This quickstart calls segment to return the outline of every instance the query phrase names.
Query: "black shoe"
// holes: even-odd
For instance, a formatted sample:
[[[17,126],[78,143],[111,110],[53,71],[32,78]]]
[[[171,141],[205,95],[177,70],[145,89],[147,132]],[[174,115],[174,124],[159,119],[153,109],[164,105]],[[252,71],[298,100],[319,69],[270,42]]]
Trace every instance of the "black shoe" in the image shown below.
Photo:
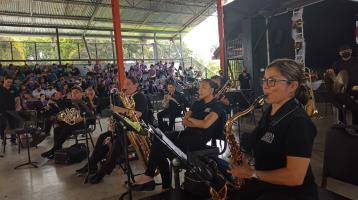
[[[52,159],[54,158],[54,154],[53,150],[50,150],[41,154],[41,157],[45,158]]]
[[[88,172],[88,168],[87,164],[85,165],[81,168],[76,170],[76,173],[83,174],[84,174]],[[97,166],[94,167],[90,166],[90,173],[88,174],[93,174],[97,172]]]
[[[10,141],[11,145],[17,145],[16,139],[11,139]]]
[[[96,173],[95,175],[90,178],[90,183],[95,184],[97,184],[101,182],[104,176],[104,174],[100,173]]]
[[[153,180],[142,184],[133,184],[131,187],[132,190],[135,191],[151,191],[155,189],[155,181]]]

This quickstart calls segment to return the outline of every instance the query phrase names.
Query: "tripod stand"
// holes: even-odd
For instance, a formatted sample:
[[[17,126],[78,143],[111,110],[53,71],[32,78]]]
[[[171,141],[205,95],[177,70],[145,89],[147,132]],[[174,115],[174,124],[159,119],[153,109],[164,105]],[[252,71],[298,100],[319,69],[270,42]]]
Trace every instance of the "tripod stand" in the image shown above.
[[[113,116],[116,120],[120,126],[122,130],[122,143],[124,155],[127,178],[128,190],[121,195],[119,199],[121,200],[125,198],[124,197],[128,195],[130,200],[132,200],[132,185],[131,178],[134,182],[134,176],[131,169],[129,162],[128,153],[128,146],[127,135],[129,131],[136,131],[136,129],[129,124],[121,115],[114,113]]]
[[[26,138],[27,146],[26,144],[27,148],[28,161],[27,162],[19,165],[14,168],[15,169],[17,169],[23,166],[29,165],[35,168],[37,168],[39,167],[35,164],[38,162],[35,162],[31,161],[30,147],[29,136],[29,125],[25,122],[24,129],[24,133]]]

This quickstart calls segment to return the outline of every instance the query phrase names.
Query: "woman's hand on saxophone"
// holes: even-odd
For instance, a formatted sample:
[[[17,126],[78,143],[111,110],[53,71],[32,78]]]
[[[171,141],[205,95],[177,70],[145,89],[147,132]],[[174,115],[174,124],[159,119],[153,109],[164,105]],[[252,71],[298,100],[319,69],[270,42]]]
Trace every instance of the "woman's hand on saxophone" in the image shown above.
[[[112,111],[116,113],[124,114],[128,111],[126,110],[128,109],[120,107],[116,106],[113,106],[112,109]]]
[[[252,178],[253,172],[254,174],[254,169],[251,168],[253,167],[250,167],[246,158],[243,158],[241,166],[236,163],[231,163],[230,165],[230,169],[226,171],[231,174],[235,177],[237,177],[243,179],[248,179]]]

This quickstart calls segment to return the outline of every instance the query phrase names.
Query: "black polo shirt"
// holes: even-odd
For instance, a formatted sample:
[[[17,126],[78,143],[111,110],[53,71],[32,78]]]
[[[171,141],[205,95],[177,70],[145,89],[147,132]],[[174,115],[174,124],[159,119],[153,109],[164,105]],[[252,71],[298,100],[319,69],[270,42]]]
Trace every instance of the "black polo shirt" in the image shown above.
[[[215,113],[220,117],[222,112],[224,112],[224,110],[223,106],[220,102],[215,99],[210,102],[206,103],[202,100],[194,102],[190,108],[190,111],[192,111],[191,117],[199,120],[203,120],[210,112],[214,112]],[[187,127],[185,130],[186,131],[203,133],[207,136],[207,140],[213,137],[215,133],[219,131],[223,132],[222,128],[222,124],[223,122],[218,118],[211,126],[206,129],[198,128]]]
[[[249,89],[251,88],[250,85],[251,76],[248,72],[245,77],[243,74],[241,74],[239,75],[240,87],[242,89]]]
[[[6,112],[6,111],[15,110],[15,97],[18,96],[14,88],[7,89],[2,86],[0,86],[0,97],[1,101],[0,106],[0,113],[2,114]]]
[[[299,102],[295,99],[292,99],[287,102],[272,116],[270,115],[271,107],[266,110],[257,127],[254,132],[255,137],[255,141],[253,148],[256,170],[268,171],[286,167],[287,161],[287,156],[293,156],[298,157],[311,158],[313,142],[317,131],[315,126],[304,110]],[[267,190],[283,190],[288,191],[292,194],[316,194],[316,187],[313,174],[309,164],[303,185],[291,187],[271,184],[260,181]]]

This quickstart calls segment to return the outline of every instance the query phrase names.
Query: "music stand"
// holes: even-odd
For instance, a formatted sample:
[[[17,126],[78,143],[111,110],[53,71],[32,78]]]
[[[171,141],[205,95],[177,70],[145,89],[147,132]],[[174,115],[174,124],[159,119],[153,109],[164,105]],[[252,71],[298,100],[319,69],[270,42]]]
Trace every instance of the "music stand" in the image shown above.
[[[24,133],[26,138],[27,144],[27,149],[28,161],[25,163],[19,165],[14,168],[15,169],[17,169],[23,166],[29,165],[35,167],[33,168],[37,168],[39,167],[35,164],[38,162],[33,162],[31,159],[30,149],[29,134],[30,126],[29,128],[28,122],[25,122],[24,127]]]
[[[217,147],[193,152],[187,155],[180,149],[158,128],[155,129],[152,125],[148,124],[148,129],[149,133],[151,133],[163,144],[176,156],[172,161],[172,165],[174,170],[174,181],[175,183],[174,194],[172,194],[171,199],[180,200],[181,193],[179,175],[179,169],[182,164],[190,171],[196,174],[199,180],[206,181],[207,179],[201,176],[200,171],[208,171],[200,162],[200,157],[219,156],[219,151]]]
[[[40,110],[44,107],[43,103],[39,100],[32,100],[34,101],[30,101],[26,103],[29,109],[32,110]]]
[[[130,131],[138,132],[139,130],[130,123],[124,119],[124,117],[117,113],[113,113],[113,115],[112,115],[117,122],[119,122],[118,124],[121,126],[122,130],[122,138],[123,146],[125,161],[127,178],[128,190],[121,195],[119,199],[122,200],[127,195],[129,195],[129,199],[132,200],[132,182],[131,184],[132,173],[129,162],[128,153],[127,133]]]

